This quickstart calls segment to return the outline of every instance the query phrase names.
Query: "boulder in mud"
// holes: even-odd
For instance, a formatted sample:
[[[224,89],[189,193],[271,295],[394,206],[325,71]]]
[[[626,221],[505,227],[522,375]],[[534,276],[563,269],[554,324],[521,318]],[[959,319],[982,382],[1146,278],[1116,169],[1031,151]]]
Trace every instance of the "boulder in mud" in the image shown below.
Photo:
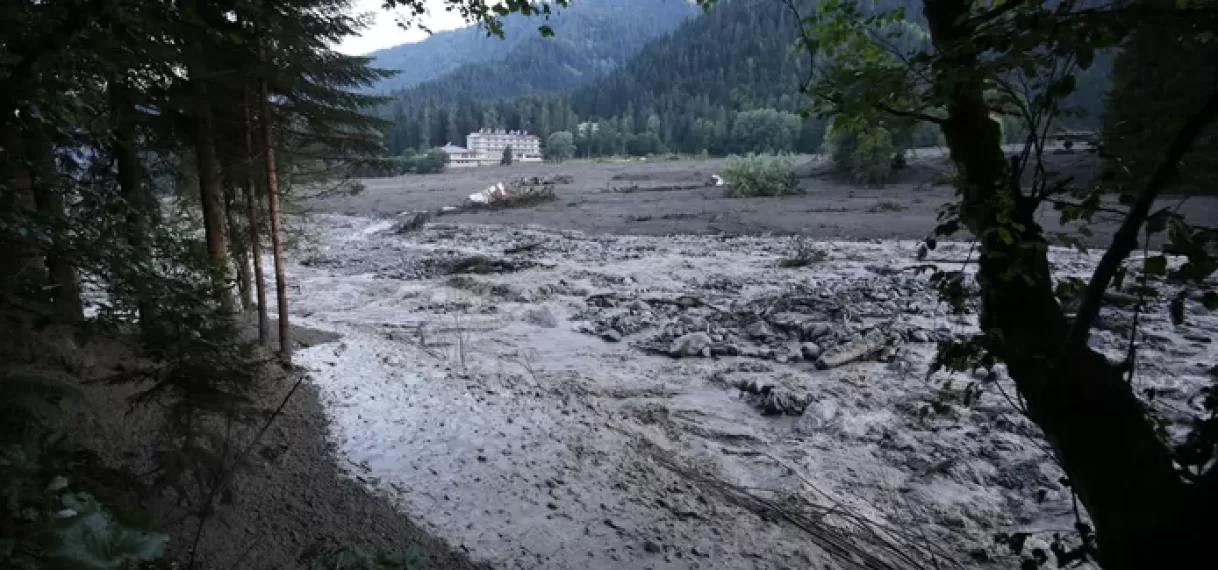
[[[803,398],[799,398],[788,392],[778,390],[774,390],[765,395],[762,405],[762,414],[767,416],[780,415],[801,415],[805,410],[806,406],[806,402]]]
[[[819,345],[814,342],[805,342],[800,347],[801,354],[804,359],[815,362],[823,354],[823,350]]]
[[[400,221],[395,223],[392,229],[393,233],[400,235],[410,233],[418,230],[424,227],[426,223],[430,221],[432,217],[431,212],[425,211],[420,212],[409,212],[401,214]]]
[[[600,337],[604,340],[608,342],[620,342],[622,339],[622,334],[615,329],[610,328],[605,330],[606,331],[601,332]]]
[[[765,321],[759,320],[749,325],[745,328],[745,332],[749,337],[760,340],[765,340],[776,336],[773,330]]]
[[[529,323],[544,328],[555,328],[558,324],[555,316],[545,307],[530,307],[524,314],[524,320]]]
[[[694,332],[674,339],[669,349],[669,353],[672,357],[677,358],[693,356],[702,354],[704,349],[709,349],[712,341],[709,335],[704,332]]]
[[[841,411],[836,399],[826,398],[811,403],[806,406],[795,426],[796,431],[803,434],[823,433],[834,428],[840,420]]]

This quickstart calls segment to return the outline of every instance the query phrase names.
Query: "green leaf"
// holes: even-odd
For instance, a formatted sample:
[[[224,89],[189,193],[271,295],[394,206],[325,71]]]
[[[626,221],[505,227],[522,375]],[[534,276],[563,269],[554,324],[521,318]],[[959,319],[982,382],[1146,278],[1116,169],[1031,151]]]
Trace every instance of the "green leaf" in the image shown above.
[[[56,492],[62,490],[68,486],[68,481],[65,477],[61,476],[56,476],[48,485],[46,489],[49,492]]]
[[[539,27],[540,36],[545,37],[554,37],[554,31],[551,26],[547,25],[543,25]]]
[[[49,552],[50,559],[61,566],[84,570],[118,570],[133,566],[137,563],[155,560],[163,556],[168,539],[166,535],[130,529],[115,522],[92,497],[84,494],[68,494],[63,499],[64,506],[76,512],[74,516],[67,519],[56,535],[56,547]]]
[[[997,230],[1000,239],[1004,244],[1009,245],[1014,242],[1014,237],[1008,229],[1004,227],[998,227]]]
[[[1208,310],[1218,310],[1218,292],[1208,291],[1203,294],[1202,301],[1203,306]]]
[[[1090,45],[1082,44],[1076,54],[1077,60],[1077,65],[1082,69],[1086,70],[1091,66],[1094,60],[1094,51]]]
[[[1146,275],[1163,276],[1167,274],[1167,260],[1165,256],[1160,255],[1147,258],[1144,260],[1143,271]]]
[[[1172,213],[1170,209],[1164,208],[1149,216],[1146,223],[1146,231],[1152,234],[1156,234],[1166,230],[1168,222],[1172,217]]]

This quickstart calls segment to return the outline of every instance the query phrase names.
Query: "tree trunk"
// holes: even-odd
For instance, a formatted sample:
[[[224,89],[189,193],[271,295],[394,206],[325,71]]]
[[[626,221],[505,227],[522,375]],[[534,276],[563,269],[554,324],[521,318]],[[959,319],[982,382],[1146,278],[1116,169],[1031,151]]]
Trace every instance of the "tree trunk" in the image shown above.
[[[238,291],[243,311],[248,311],[252,309],[251,282],[249,266],[248,251],[245,246],[237,216],[238,201],[237,190],[232,180],[228,180],[224,186],[224,209],[228,232],[228,243],[232,259],[236,269]]]
[[[1069,323],[1053,293],[1045,239],[1034,218],[1035,206],[1022,197],[1016,181],[1010,180],[999,127],[991,118],[980,77],[955,71],[978,68],[977,56],[952,48],[973,33],[967,18],[972,0],[925,0],[925,11],[934,47],[947,57],[945,68],[953,70],[937,80],[947,97],[947,119],[941,126],[960,181],[962,222],[979,240],[978,280],[982,297],[980,324],[988,349],[1005,364],[1028,406],[1030,418],[1041,428],[1093,522],[1102,563],[1107,568],[1187,567],[1208,556],[1208,540],[1214,530],[1213,522],[1202,523],[1201,514],[1214,505],[1214,498],[1184,483],[1173,467],[1170,450],[1157,438],[1140,402],[1122,378],[1120,369],[1084,345],[1059,360],[1058,353],[1066,343]],[[1004,242],[998,228],[1014,237]],[[1065,365],[1054,370],[1057,360]]]
[[[264,78],[260,85],[261,124],[263,138],[267,196],[277,296],[280,354],[280,358],[286,363],[291,363],[292,349],[286,288],[284,260],[282,248],[282,230],[280,222],[276,165],[272,122],[273,118],[268,83]]]
[[[0,123],[3,129],[3,143],[0,155],[0,175],[5,180],[12,180],[11,184],[0,184],[0,212],[12,213],[15,225],[27,227],[31,224],[36,213],[32,176],[25,152],[21,126],[15,109],[0,109]],[[16,297],[10,302],[26,305],[42,298],[31,294],[46,284],[45,266],[35,243],[18,232],[8,232],[0,249],[0,295]]]
[[[131,116],[134,112],[127,87],[116,80],[110,84],[110,98],[113,128],[115,140],[114,155],[117,171],[117,178],[123,196],[127,203],[125,226],[126,241],[134,253],[128,263],[144,268],[152,268],[151,251],[148,235],[150,227],[149,219],[156,204],[143,181],[143,168],[139,159],[134,124]],[[136,291],[140,298],[137,303],[141,328],[147,332],[156,318],[155,302],[151,301],[143,291]],[[137,280],[150,277],[145,275],[133,275]],[[130,272],[133,268],[128,266],[121,271]]]
[[[244,198],[249,229],[250,252],[253,260],[258,316],[259,343],[266,345],[270,337],[265,278],[262,259],[259,227],[262,221],[256,196],[257,189],[255,169],[255,153],[253,141],[253,122],[251,117],[249,95],[247,91],[244,103],[244,131],[247,161],[245,165],[246,185]]]
[[[50,292],[51,309],[55,319],[64,323],[78,323],[84,320],[83,304],[76,268],[73,262],[66,223],[63,197],[57,185],[57,176],[51,143],[37,126],[26,130],[27,136],[25,143],[26,156],[29,160],[33,194],[37,209],[42,218],[55,225],[50,232],[50,243],[44,253]]]
[[[205,92],[199,86],[199,80],[195,78],[195,136],[196,163],[207,248],[212,265],[213,278],[222,312],[232,313],[233,309],[231,296],[229,292],[228,257],[224,225],[223,194],[216,152],[212,109]]]

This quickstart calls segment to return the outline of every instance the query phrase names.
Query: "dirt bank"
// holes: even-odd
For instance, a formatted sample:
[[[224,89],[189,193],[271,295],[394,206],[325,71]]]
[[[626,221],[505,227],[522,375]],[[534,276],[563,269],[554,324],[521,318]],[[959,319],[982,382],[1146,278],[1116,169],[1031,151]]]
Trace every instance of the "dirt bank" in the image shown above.
[[[415,551],[429,569],[484,569],[416,525],[409,516],[397,511],[383,495],[369,490],[363,481],[345,476],[339,466],[345,461],[328,441],[329,428],[316,385],[304,381],[251,454],[250,463],[235,472],[231,504],[220,506],[200,537],[196,567],[208,569],[248,568],[285,569],[304,567],[299,556],[310,546],[350,546],[394,552]],[[160,425],[156,414],[146,407],[129,411],[126,397],[133,392],[130,386],[108,387],[87,387],[87,405],[79,408],[69,429],[109,467],[140,474],[149,472],[152,435]],[[188,561],[199,521],[173,499],[170,491],[152,492],[146,477],[122,477],[115,471],[98,490],[107,502],[149,514],[153,522],[170,535],[170,559]],[[94,374],[111,373],[118,364],[130,365],[130,348],[115,340],[98,339],[81,347],[77,357],[88,363]],[[277,375],[261,406],[271,410],[280,404],[301,372]],[[294,333],[301,350],[339,340],[336,334],[296,326]],[[244,434],[240,441],[249,441],[253,434]]]

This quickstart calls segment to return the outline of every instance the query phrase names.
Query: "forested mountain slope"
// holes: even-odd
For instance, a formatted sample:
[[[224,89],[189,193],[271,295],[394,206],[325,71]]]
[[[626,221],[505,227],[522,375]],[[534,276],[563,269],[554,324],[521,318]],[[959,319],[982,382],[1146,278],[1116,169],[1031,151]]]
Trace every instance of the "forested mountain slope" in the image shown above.
[[[419,87],[425,95],[438,97],[467,96],[479,99],[492,99],[575,88],[622,65],[649,40],[666,33],[698,13],[697,7],[683,0],[581,0],[564,9],[557,9],[547,22],[535,17],[510,16],[505,19],[504,38],[488,37],[483,29],[470,28],[438,33],[421,42],[398,46],[370,54],[376,67],[399,70],[401,74],[377,83],[376,89],[385,92]],[[537,28],[544,24],[555,30],[553,37],[542,37]]]
[[[410,90],[380,112],[395,123],[389,134],[391,151],[462,140],[464,133],[484,127],[530,130],[544,137],[555,130],[573,131],[580,156],[673,152],[722,154],[765,150],[815,152],[823,143],[825,120],[793,115],[809,103],[798,88],[809,77],[810,57],[791,48],[799,37],[798,16],[785,3],[772,0],[727,0],[642,48],[628,63],[568,93],[512,97],[517,85],[537,81],[535,92],[562,89],[555,80],[548,83],[525,72],[497,93],[460,88],[464,85],[480,85],[476,69],[488,78],[509,77],[514,73],[512,66],[471,66],[435,82]],[[1091,69],[1078,76],[1078,92],[1068,101],[1086,111],[1083,116],[1062,118],[1062,124],[1092,128],[1098,120],[1111,66],[1111,56],[1100,53]],[[888,0],[884,6],[904,6],[912,21],[920,22],[920,3],[903,0]],[[579,123],[597,123],[596,129],[579,133]],[[763,136],[778,131],[778,137]]]

